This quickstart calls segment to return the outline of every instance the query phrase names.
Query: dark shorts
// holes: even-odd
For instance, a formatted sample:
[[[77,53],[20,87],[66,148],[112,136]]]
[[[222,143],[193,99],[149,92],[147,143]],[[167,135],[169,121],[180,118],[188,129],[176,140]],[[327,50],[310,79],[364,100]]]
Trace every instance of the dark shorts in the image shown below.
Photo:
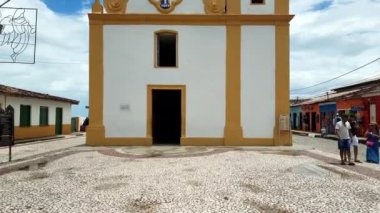
[[[350,140],[348,139],[341,139],[343,140],[338,140],[338,149],[341,150],[350,150]]]

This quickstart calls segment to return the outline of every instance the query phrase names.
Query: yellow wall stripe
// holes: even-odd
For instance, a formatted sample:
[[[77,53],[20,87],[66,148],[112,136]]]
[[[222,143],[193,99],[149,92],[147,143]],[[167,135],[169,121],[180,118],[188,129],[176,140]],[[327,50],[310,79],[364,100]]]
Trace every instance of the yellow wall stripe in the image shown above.
[[[103,63],[103,24],[90,24],[90,59],[89,70],[90,68],[89,77],[89,94],[89,106],[90,104],[89,113],[89,125],[87,129],[87,135],[86,139],[88,145],[97,144],[103,144],[105,137],[105,131],[103,123]]]

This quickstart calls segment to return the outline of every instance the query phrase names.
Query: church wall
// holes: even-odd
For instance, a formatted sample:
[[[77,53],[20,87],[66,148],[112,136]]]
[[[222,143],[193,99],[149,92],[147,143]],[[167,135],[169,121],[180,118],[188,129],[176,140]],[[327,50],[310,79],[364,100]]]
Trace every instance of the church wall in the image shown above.
[[[109,25],[104,27],[104,107],[103,116],[106,138],[119,137],[145,137],[147,132],[147,85],[186,85],[186,137],[209,137],[222,138],[224,134],[226,107],[226,62],[226,28],[222,26],[154,26],[150,25],[120,26]],[[154,33],[159,30],[172,30],[178,32],[178,68],[154,68]]]
[[[241,14],[275,14],[275,0],[265,0],[265,4],[251,4],[251,0],[241,0]],[[183,0],[176,8],[171,14],[203,14],[205,13],[203,0]],[[127,6],[127,13],[136,14],[134,13],[142,14],[140,13],[161,14],[148,0],[129,0]]]
[[[242,26],[241,75],[241,98],[241,119],[243,131],[243,136],[246,138],[273,138],[273,130],[275,126],[275,68],[276,56],[275,43],[275,26]]]
[[[184,0],[178,5],[177,5],[175,9],[171,14],[204,14],[205,12],[204,7],[203,0]],[[160,14],[160,13],[155,7],[155,6],[150,3],[149,0],[129,0],[128,4],[127,13],[147,13]]]

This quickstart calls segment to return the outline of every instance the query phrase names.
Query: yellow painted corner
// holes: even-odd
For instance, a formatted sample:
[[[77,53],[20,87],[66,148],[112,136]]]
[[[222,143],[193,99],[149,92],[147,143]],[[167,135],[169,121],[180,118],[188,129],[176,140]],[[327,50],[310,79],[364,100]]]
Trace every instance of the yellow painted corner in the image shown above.
[[[274,132],[275,138],[275,145],[279,146],[292,144],[291,139],[290,132],[280,132],[279,127],[279,121],[280,115],[289,115],[290,111],[289,101],[290,95],[290,47],[289,43],[290,41],[289,28],[289,24],[285,25],[276,25],[276,99],[275,122],[276,124]]]
[[[181,145],[186,146],[223,146],[224,144],[224,138],[204,138],[186,137],[182,137],[181,140]]]
[[[66,124],[62,125],[62,134],[71,134],[71,125],[69,124]]]
[[[275,14],[283,14],[281,15],[285,14],[289,14],[289,0],[275,0]]]
[[[30,139],[46,137],[55,136],[55,125],[52,125],[48,126],[41,126],[21,127],[15,127],[14,132],[14,134],[15,140],[19,140]]]

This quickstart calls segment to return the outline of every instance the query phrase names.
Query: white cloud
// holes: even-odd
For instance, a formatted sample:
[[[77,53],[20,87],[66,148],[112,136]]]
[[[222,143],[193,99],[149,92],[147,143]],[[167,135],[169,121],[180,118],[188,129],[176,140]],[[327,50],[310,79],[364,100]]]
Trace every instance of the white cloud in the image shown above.
[[[291,0],[291,12],[296,15],[291,24],[291,89],[306,87],[327,80],[356,68],[372,60],[380,57],[380,0],[362,0],[358,1],[350,0],[334,0],[332,5],[327,10],[313,11],[313,6],[325,0]],[[379,61],[358,72],[348,75],[338,80],[325,85],[308,90],[298,91],[294,91],[293,95],[309,94],[320,90],[332,88],[335,86],[354,82],[372,76],[380,74],[380,61]]]
[[[81,101],[81,105],[74,108],[74,114],[80,113],[85,115],[84,105],[88,105],[88,18],[84,10],[83,13],[74,15],[65,15],[54,13],[41,0],[12,0],[6,7],[38,8],[38,22],[36,60],[37,63],[33,65],[15,64],[0,64],[0,84],[8,85],[26,89],[74,99]],[[88,5],[90,1],[84,1],[83,4]]]

